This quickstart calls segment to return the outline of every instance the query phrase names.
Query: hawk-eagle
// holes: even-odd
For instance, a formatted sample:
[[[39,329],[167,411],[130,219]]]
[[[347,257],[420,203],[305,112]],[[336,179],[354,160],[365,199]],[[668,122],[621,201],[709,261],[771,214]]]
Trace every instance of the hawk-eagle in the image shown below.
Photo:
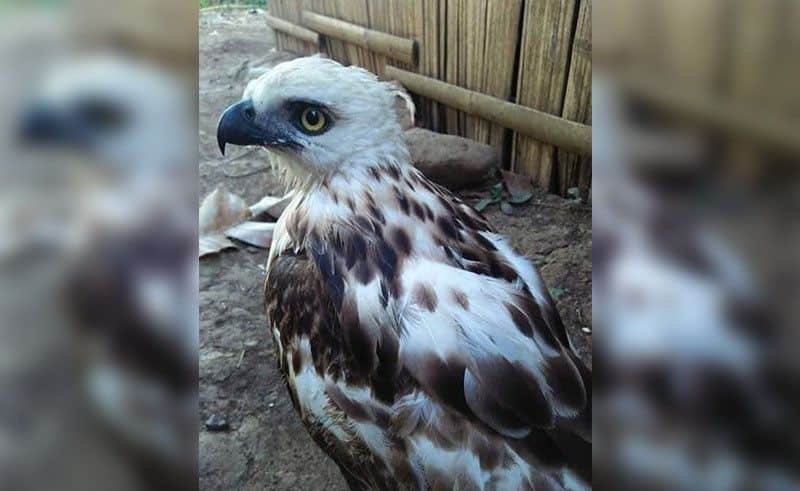
[[[423,176],[411,163],[394,108],[398,88],[361,69],[316,56],[285,62],[249,84],[241,101],[229,107],[220,118],[217,136],[222,152],[227,144],[264,146],[274,166],[294,188],[296,196],[279,219],[269,256],[265,303],[279,360],[294,406],[314,440],[338,464],[351,489],[477,489],[496,490],[589,488],[591,457],[591,375],[576,354],[546,288],[531,263],[514,252],[478,212]]]

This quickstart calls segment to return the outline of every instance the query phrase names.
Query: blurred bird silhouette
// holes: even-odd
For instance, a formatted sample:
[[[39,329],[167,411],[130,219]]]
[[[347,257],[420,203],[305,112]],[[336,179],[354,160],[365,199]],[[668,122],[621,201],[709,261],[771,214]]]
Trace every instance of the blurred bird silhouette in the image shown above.
[[[29,106],[19,118],[18,137],[28,145],[70,155],[69,163],[53,159],[51,166],[72,165],[76,170],[61,188],[63,215],[47,238],[50,247],[66,256],[69,266],[63,285],[63,302],[78,342],[84,383],[90,404],[124,451],[140,466],[139,477],[151,488],[196,488],[198,349],[198,275],[196,255],[196,143],[192,97],[169,75],[144,63],[113,56],[92,56],[55,66],[34,91]],[[36,216],[44,220],[53,211],[45,204]]]
[[[785,421],[792,416],[782,388],[769,366],[769,349],[773,339],[774,319],[744,263],[728,246],[705,227],[696,212],[671,197],[675,174],[665,181],[660,169],[647,169],[647,163],[677,161],[672,170],[699,156],[695,142],[673,133],[646,132],[633,123],[631,106],[613,80],[596,75],[593,86],[594,125],[593,240],[593,293],[595,404],[595,434],[603,450],[595,456],[596,485],[604,489],[796,489],[798,479],[779,466],[798,451],[797,434],[786,430]]]

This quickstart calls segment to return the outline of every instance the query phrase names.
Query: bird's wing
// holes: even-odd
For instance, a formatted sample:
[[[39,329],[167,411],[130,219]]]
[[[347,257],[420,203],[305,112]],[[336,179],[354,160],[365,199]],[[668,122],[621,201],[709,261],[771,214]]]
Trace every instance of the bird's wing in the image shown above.
[[[473,414],[501,435],[522,439],[534,429],[553,430],[559,423],[579,417],[587,406],[587,391],[578,366],[544,320],[541,309],[530,293],[504,280],[478,274],[433,261],[421,259],[407,262],[403,272],[403,283],[407,293],[398,313],[401,327],[401,363],[429,392],[448,405],[466,414]]]
[[[311,244],[309,252],[326,284],[341,325],[344,349],[355,361],[354,369],[366,376],[377,398],[391,403],[403,376],[408,374],[430,399],[460,413],[469,421],[479,421],[507,439],[538,446],[543,436],[568,460],[570,453],[580,453],[581,467],[590,466],[590,378],[577,357],[561,339],[561,325],[552,325],[553,305],[546,305],[552,312],[545,313],[530,290],[518,279],[510,280],[502,274],[495,276],[474,264],[464,265],[403,252],[411,249],[391,238],[365,239],[359,234],[340,231],[323,243]]]

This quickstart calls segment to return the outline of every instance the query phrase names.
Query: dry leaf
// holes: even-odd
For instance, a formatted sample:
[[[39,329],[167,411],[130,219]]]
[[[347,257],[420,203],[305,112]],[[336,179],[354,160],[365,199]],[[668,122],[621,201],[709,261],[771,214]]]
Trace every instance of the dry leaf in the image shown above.
[[[293,197],[292,192],[282,197],[266,196],[257,203],[249,207],[251,217],[255,217],[265,213],[271,217],[277,220],[288,205]]]
[[[533,196],[533,192],[528,192],[510,196],[508,201],[513,204],[522,204],[530,200]]]
[[[474,209],[479,212],[483,212],[488,206],[494,202],[492,199],[488,198],[483,198],[473,205]]]
[[[276,223],[247,221],[234,226],[228,229],[224,234],[228,237],[233,238],[254,246],[266,249],[270,247]]]
[[[227,248],[235,247],[235,245],[225,238],[222,232],[237,223],[247,218],[249,210],[245,202],[240,197],[229,192],[223,187],[218,187],[204,199],[200,206],[199,213],[200,257],[217,252]]]
[[[213,232],[219,232],[247,218],[249,210],[243,199],[236,195],[227,191],[224,187],[218,187],[203,200],[199,210],[199,231],[201,235]]]
[[[233,248],[237,247],[231,241],[221,234],[210,234],[212,235],[201,236],[199,240],[199,257],[201,258],[208,255],[217,253],[225,249]]]

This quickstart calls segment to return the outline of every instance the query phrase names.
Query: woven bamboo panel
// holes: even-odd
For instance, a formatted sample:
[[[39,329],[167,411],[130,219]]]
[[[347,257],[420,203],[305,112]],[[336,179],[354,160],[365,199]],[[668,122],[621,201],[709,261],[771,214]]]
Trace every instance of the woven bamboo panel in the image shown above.
[[[268,9],[271,15],[281,18],[299,26],[303,26],[302,19],[302,12],[317,0],[270,0],[268,3]],[[319,52],[318,46],[292,37],[282,33],[276,32],[276,42],[278,49],[284,50],[306,55],[310,55]]]
[[[558,0],[528,0],[525,5],[519,67],[517,78],[517,103],[552,114],[561,114],[563,108],[564,90],[567,78],[575,6],[574,2]],[[555,148],[551,145],[537,141],[529,137],[515,135],[512,168],[517,172],[530,176],[541,187],[549,190],[555,187]]]

